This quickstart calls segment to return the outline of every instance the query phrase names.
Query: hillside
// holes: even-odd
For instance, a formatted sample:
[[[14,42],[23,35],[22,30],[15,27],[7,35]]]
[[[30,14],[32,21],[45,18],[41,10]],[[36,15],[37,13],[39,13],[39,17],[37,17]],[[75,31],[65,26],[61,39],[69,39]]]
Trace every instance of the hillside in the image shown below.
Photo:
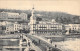
[[[73,23],[76,24],[80,24],[80,16],[68,14],[69,13],[59,12],[54,12],[42,11],[36,11],[34,12],[35,16],[35,17],[40,18],[42,18],[42,20],[46,20],[47,19],[48,20],[55,19],[57,22],[65,24],[69,24]],[[31,10],[21,10],[9,9],[0,9],[0,12],[4,11],[5,12],[10,12],[21,13],[25,12],[24,13],[28,14],[28,19],[31,15]]]
[[[54,19],[58,22],[60,23],[67,24],[73,23],[76,24],[80,24],[80,16],[68,14],[69,13],[59,12],[48,12],[44,11],[46,12],[37,12],[35,13],[42,15],[40,16],[39,17],[50,20],[53,19]]]

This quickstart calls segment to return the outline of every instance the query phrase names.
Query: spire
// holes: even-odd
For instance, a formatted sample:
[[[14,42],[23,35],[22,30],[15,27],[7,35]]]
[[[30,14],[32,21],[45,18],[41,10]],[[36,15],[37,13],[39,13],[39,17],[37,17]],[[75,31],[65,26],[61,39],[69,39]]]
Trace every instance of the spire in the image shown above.
[[[34,14],[34,6],[33,4],[32,11],[32,18]]]
[[[31,9],[34,9],[34,5],[33,3],[33,8]]]
[[[34,14],[34,4],[32,8],[32,13],[30,14],[32,14],[30,18],[30,34],[33,34],[33,30],[34,18],[33,20]]]

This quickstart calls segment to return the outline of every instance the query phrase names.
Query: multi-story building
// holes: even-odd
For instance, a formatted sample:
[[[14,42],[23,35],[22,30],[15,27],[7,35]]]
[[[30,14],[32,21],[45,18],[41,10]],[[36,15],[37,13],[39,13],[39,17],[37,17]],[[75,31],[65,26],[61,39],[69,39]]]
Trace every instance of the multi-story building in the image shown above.
[[[15,23],[14,26],[14,31],[20,31],[18,30],[22,29],[21,24]]]
[[[21,13],[20,16],[22,20],[27,20],[27,14],[25,13]]]
[[[40,21],[39,23],[35,23],[37,22],[35,18],[34,20],[35,15],[34,17],[34,7],[32,10],[32,16],[30,18],[30,24],[29,22],[30,28],[30,34],[41,34],[39,35],[43,34],[48,35],[46,34],[50,35],[49,34],[55,35],[53,34],[62,34],[62,24],[57,23],[53,23],[56,21],[53,20],[52,22],[44,21]]]
[[[5,33],[10,33],[8,34],[14,33],[12,34],[17,33],[19,33],[21,29],[22,30],[27,30],[28,29],[28,25],[27,24],[23,24],[23,23],[20,24],[16,22],[14,23],[6,24],[6,28]]]
[[[45,23],[47,24],[34,24],[33,27],[33,33],[36,34],[46,34],[55,35],[55,33],[59,35],[60,34],[62,34],[62,24],[51,24]]]
[[[7,21],[24,21],[22,20],[27,21],[27,14],[25,13],[20,13],[22,14],[17,13],[7,12],[0,12],[0,20]]]
[[[1,22],[0,23],[1,26],[6,26],[7,24],[11,24],[13,22],[3,21]]]
[[[9,15],[5,12],[1,12],[0,15],[0,20],[4,20],[5,19],[6,20],[8,16]]]
[[[69,24],[71,30],[76,30],[76,31],[80,30],[80,24]]]
[[[78,33],[80,33],[80,24],[69,24],[65,25],[65,30],[67,30],[66,34],[75,33],[73,34]]]
[[[13,20],[17,21],[21,20],[19,13],[14,13],[6,12],[8,13],[8,17],[7,20],[9,21]]]
[[[21,30],[22,28],[21,24],[15,23],[10,23],[12,24],[7,24],[6,27],[6,31],[4,32],[8,33],[12,33],[19,32],[20,28]]]
[[[7,34],[14,33],[14,25],[12,24],[7,24],[6,27],[5,33],[7,33],[5,34],[9,33]]]

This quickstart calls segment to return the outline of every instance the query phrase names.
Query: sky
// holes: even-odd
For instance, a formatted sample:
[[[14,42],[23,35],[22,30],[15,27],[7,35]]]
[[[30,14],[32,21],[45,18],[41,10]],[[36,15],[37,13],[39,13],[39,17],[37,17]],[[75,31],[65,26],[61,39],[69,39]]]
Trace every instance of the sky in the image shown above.
[[[78,0],[0,0],[0,8],[9,9],[14,9],[27,10],[31,9],[33,6],[34,4],[35,10],[44,11],[53,11],[57,12],[55,11],[60,12],[66,12],[70,14],[76,15],[80,15],[80,1]]]

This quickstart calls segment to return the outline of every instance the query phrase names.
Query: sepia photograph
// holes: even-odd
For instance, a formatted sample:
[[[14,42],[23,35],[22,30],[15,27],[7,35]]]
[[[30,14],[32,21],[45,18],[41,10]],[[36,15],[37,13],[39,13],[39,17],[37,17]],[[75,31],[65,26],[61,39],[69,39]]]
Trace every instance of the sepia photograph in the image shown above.
[[[80,0],[0,0],[0,51],[80,51]]]

